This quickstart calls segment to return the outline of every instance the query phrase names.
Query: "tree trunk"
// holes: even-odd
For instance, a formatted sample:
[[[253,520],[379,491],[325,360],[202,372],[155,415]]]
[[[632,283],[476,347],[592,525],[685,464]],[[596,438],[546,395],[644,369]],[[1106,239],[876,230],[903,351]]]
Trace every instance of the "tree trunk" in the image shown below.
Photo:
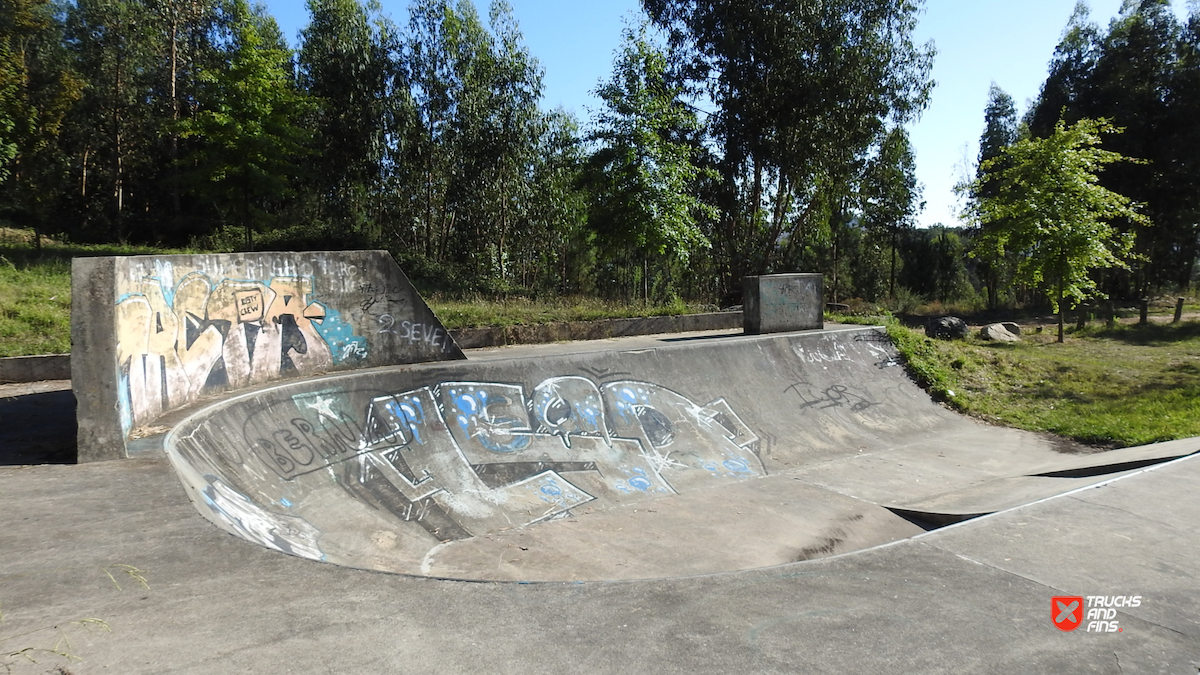
[[[1057,341],[1060,343],[1064,343],[1065,307],[1064,298],[1063,282],[1060,280],[1058,288],[1058,326]]]
[[[891,241],[891,261],[889,281],[889,298],[895,300],[895,283],[897,256],[898,231],[893,227]]]

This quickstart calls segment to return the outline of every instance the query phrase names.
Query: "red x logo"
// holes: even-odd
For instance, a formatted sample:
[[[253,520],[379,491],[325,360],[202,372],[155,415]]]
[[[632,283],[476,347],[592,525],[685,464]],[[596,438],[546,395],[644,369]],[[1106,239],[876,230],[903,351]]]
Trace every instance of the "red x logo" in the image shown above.
[[[1056,627],[1064,631],[1072,631],[1079,627],[1083,619],[1084,613],[1084,598],[1080,596],[1057,596],[1052,598],[1052,607],[1051,618]]]

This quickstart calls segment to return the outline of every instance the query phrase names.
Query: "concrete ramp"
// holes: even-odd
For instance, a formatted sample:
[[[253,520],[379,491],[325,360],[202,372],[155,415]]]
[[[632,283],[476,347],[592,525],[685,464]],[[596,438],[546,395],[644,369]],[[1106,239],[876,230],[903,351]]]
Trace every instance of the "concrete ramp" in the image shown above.
[[[1007,489],[1005,482],[1034,476],[1043,481],[1104,480],[1095,456],[1062,454],[1047,437],[987,426],[947,411],[909,380],[881,328],[848,328],[762,337],[747,336],[683,341],[641,340],[634,349],[615,342],[549,348],[529,356],[380,368],[286,383],[230,398],[199,411],[173,428],[166,441],[167,453],[201,514],[230,533],[290,554],[355,567],[450,578],[498,580],[585,580],[665,577],[765,567],[870,547],[921,532],[911,513],[963,493],[958,506],[1004,506],[1009,492],[1022,499],[1042,493]],[[1115,466],[1190,450],[1175,447],[1165,451],[1132,451]],[[1091,478],[1056,478],[1048,474],[1085,468]]]

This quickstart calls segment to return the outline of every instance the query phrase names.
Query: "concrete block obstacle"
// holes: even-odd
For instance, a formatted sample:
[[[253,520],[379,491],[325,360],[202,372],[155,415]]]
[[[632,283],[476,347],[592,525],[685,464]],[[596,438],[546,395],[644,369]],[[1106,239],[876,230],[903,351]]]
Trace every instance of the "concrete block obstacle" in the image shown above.
[[[743,277],[743,329],[748,334],[758,334],[817,329],[823,328],[823,274],[777,274]]]
[[[78,461],[83,462],[127,457],[137,438],[166,431],[155,423],[162,416],[209,396],[286,379],[379,366],[465,358],[464,354],[388,253],[381,250],[307,253],[273,252],[234,254],[170,255],[76,258],[72,266],[72,338],[71,377],[78,404]]]

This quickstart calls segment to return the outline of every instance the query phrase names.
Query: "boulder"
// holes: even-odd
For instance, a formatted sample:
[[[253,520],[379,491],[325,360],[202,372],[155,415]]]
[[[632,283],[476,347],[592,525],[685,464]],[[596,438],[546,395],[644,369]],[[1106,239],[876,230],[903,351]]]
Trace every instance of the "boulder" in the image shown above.
[[[931,319],[926,323],[925,332],[928,337],[948,340],[955,339],[963,339],[967,337],[969,333],[969,329],[966,323],[958,317],[948,316],[935,319]]]
[[[980,337],[986,340],[992,340],[1006,342],[1015,342],[1020,341],[1019,335],[1015,334],[1008,330],[1004,324],[996,323],[983,327],[980,332]]]
[[[1021,327],[1017,323],[1013,322],[1001,322],[1001,325],[1010,333],[1016,336],[1020,336],[1022,333]]]

